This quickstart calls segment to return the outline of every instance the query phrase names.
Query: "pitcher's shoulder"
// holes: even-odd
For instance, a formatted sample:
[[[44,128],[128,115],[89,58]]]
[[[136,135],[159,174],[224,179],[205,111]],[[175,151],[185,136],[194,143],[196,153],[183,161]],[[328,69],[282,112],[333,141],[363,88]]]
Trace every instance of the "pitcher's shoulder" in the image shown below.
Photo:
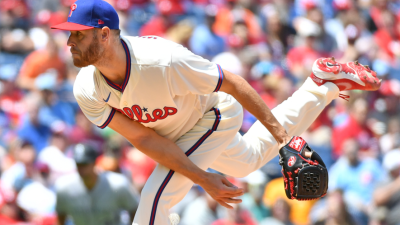
[[[78,92],[82,92],[89,93],[96,92],[95,89],[100,86],[100,81],[97,72],[96,68],[93,66],[89,66],[87,67],[83,67],[79,72],[75,80],[74,85],[74,92],[75,96]]]
[[[95,66],[90,65],[90,66],[85,67],[81,68],[76,78],[75,83],[75,84],[78,83],[87,82],[94,79],[95,74],[96,70]]]
[[[172,51],[176,47],[180,45],[176,43],[157,36],[140,36],[142,37],[134,36],[136,37],[130,36],[121,37],[124,41],[128,41],[131,47],[132,64],[148,65],[163,66],[169,66],[171,61],[171,57]]]

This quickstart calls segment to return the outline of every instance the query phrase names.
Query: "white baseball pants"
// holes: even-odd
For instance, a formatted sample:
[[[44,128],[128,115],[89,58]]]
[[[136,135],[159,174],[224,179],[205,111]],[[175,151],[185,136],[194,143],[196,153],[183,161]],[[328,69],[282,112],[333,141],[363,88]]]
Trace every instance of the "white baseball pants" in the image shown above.
[[[232,96],[220,93],[220,102],[210,111],[188,132],[175,142],[196,165],[203,169],[212,168],[225,174],[236,177],[243,177],[258,169],[278,154],[279,149],[276,141],[267,129],[258,121],[257,121],[243,137],[238,132],[242,123],[243,116],[242,107]],[[140,204],[134,220],[134,224],[143,225],[163,225],[168,224],[169,209],[183,199],[194,183],[184,176],[158,164],[142,190]],[[328,83],[318,87],[309,77],[301,88],[295,92],[292,96],[271,111],[286,130],[290,136],[300,136],[308,128],[327,105],[340,94],[336,85]]]

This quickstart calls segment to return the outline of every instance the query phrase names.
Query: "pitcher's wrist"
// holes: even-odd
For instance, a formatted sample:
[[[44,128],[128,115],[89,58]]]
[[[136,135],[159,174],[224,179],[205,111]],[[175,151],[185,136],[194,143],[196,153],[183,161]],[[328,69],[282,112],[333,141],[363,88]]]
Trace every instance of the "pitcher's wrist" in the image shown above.
[[[194,183],[199,185],[201,186],[205,181],[206,183],[207,177],[207,172],[202,170],[203,169],[198,168],[198,170],[191,172],[190,176],[187,177],[194,182]]]

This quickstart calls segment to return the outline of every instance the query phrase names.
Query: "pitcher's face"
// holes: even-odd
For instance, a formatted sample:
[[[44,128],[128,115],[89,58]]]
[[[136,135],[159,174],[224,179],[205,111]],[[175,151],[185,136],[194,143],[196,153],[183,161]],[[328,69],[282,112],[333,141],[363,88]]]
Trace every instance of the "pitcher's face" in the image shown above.
[[[73,62],[76,67],[84,67],[95,64],[97,62],[98,62],[104,52],[104,48],[99,42],[96,28],[92,29],[79,31],[71,31],[67,44],[72,48],[70,50],[72,54]]]

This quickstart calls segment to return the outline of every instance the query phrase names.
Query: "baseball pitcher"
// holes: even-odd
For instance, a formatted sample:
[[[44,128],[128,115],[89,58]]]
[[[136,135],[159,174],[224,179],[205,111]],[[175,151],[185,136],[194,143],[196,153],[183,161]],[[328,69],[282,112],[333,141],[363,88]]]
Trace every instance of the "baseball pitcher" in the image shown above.
[[[147,182],[141,194],[141,200],[133,223],[141,225],[168,224],[169,209],[180,201],[195,183],[199,185],[224,207],[231,208],[228,203],[241,203],[236,197],[243,195],[243,190],[235,187],[221,175],[204,172],[208,168],[212,168],[225,174],[236,177],[243,177],[256,170],[279,154],[285,182],[283,186],[286,191],[288,198],[302,200],[319,198],[326,193],[328,176],[325,166],[318,154],[312,151],[300,136],[314,121],[327,104],[339,96],[339,91],[354,89],[372,91],[380,87],[380,82],[373,71],[357,62],[339,63],[332,58],[316,59],[312,69],[313,73],[292,96],[271,111],[251,86],[242,78],[225,70],[218,65],[194,54],[183,46],[156,36],[136,37],[120,36],[118,15],[112,6],[101,0],[79,0],[72,4],[67,22],[57,25],[51,28],[71,31],[68,42],[75,66],[82,68],[77,76],[74,86],[74,94],[83,112],[90,121],[101,128],[109,127],[123,136],[141,151],[159,163]],[[243,113],[242,106],[259,119],[244,136],[238,133],[242,123]]]

